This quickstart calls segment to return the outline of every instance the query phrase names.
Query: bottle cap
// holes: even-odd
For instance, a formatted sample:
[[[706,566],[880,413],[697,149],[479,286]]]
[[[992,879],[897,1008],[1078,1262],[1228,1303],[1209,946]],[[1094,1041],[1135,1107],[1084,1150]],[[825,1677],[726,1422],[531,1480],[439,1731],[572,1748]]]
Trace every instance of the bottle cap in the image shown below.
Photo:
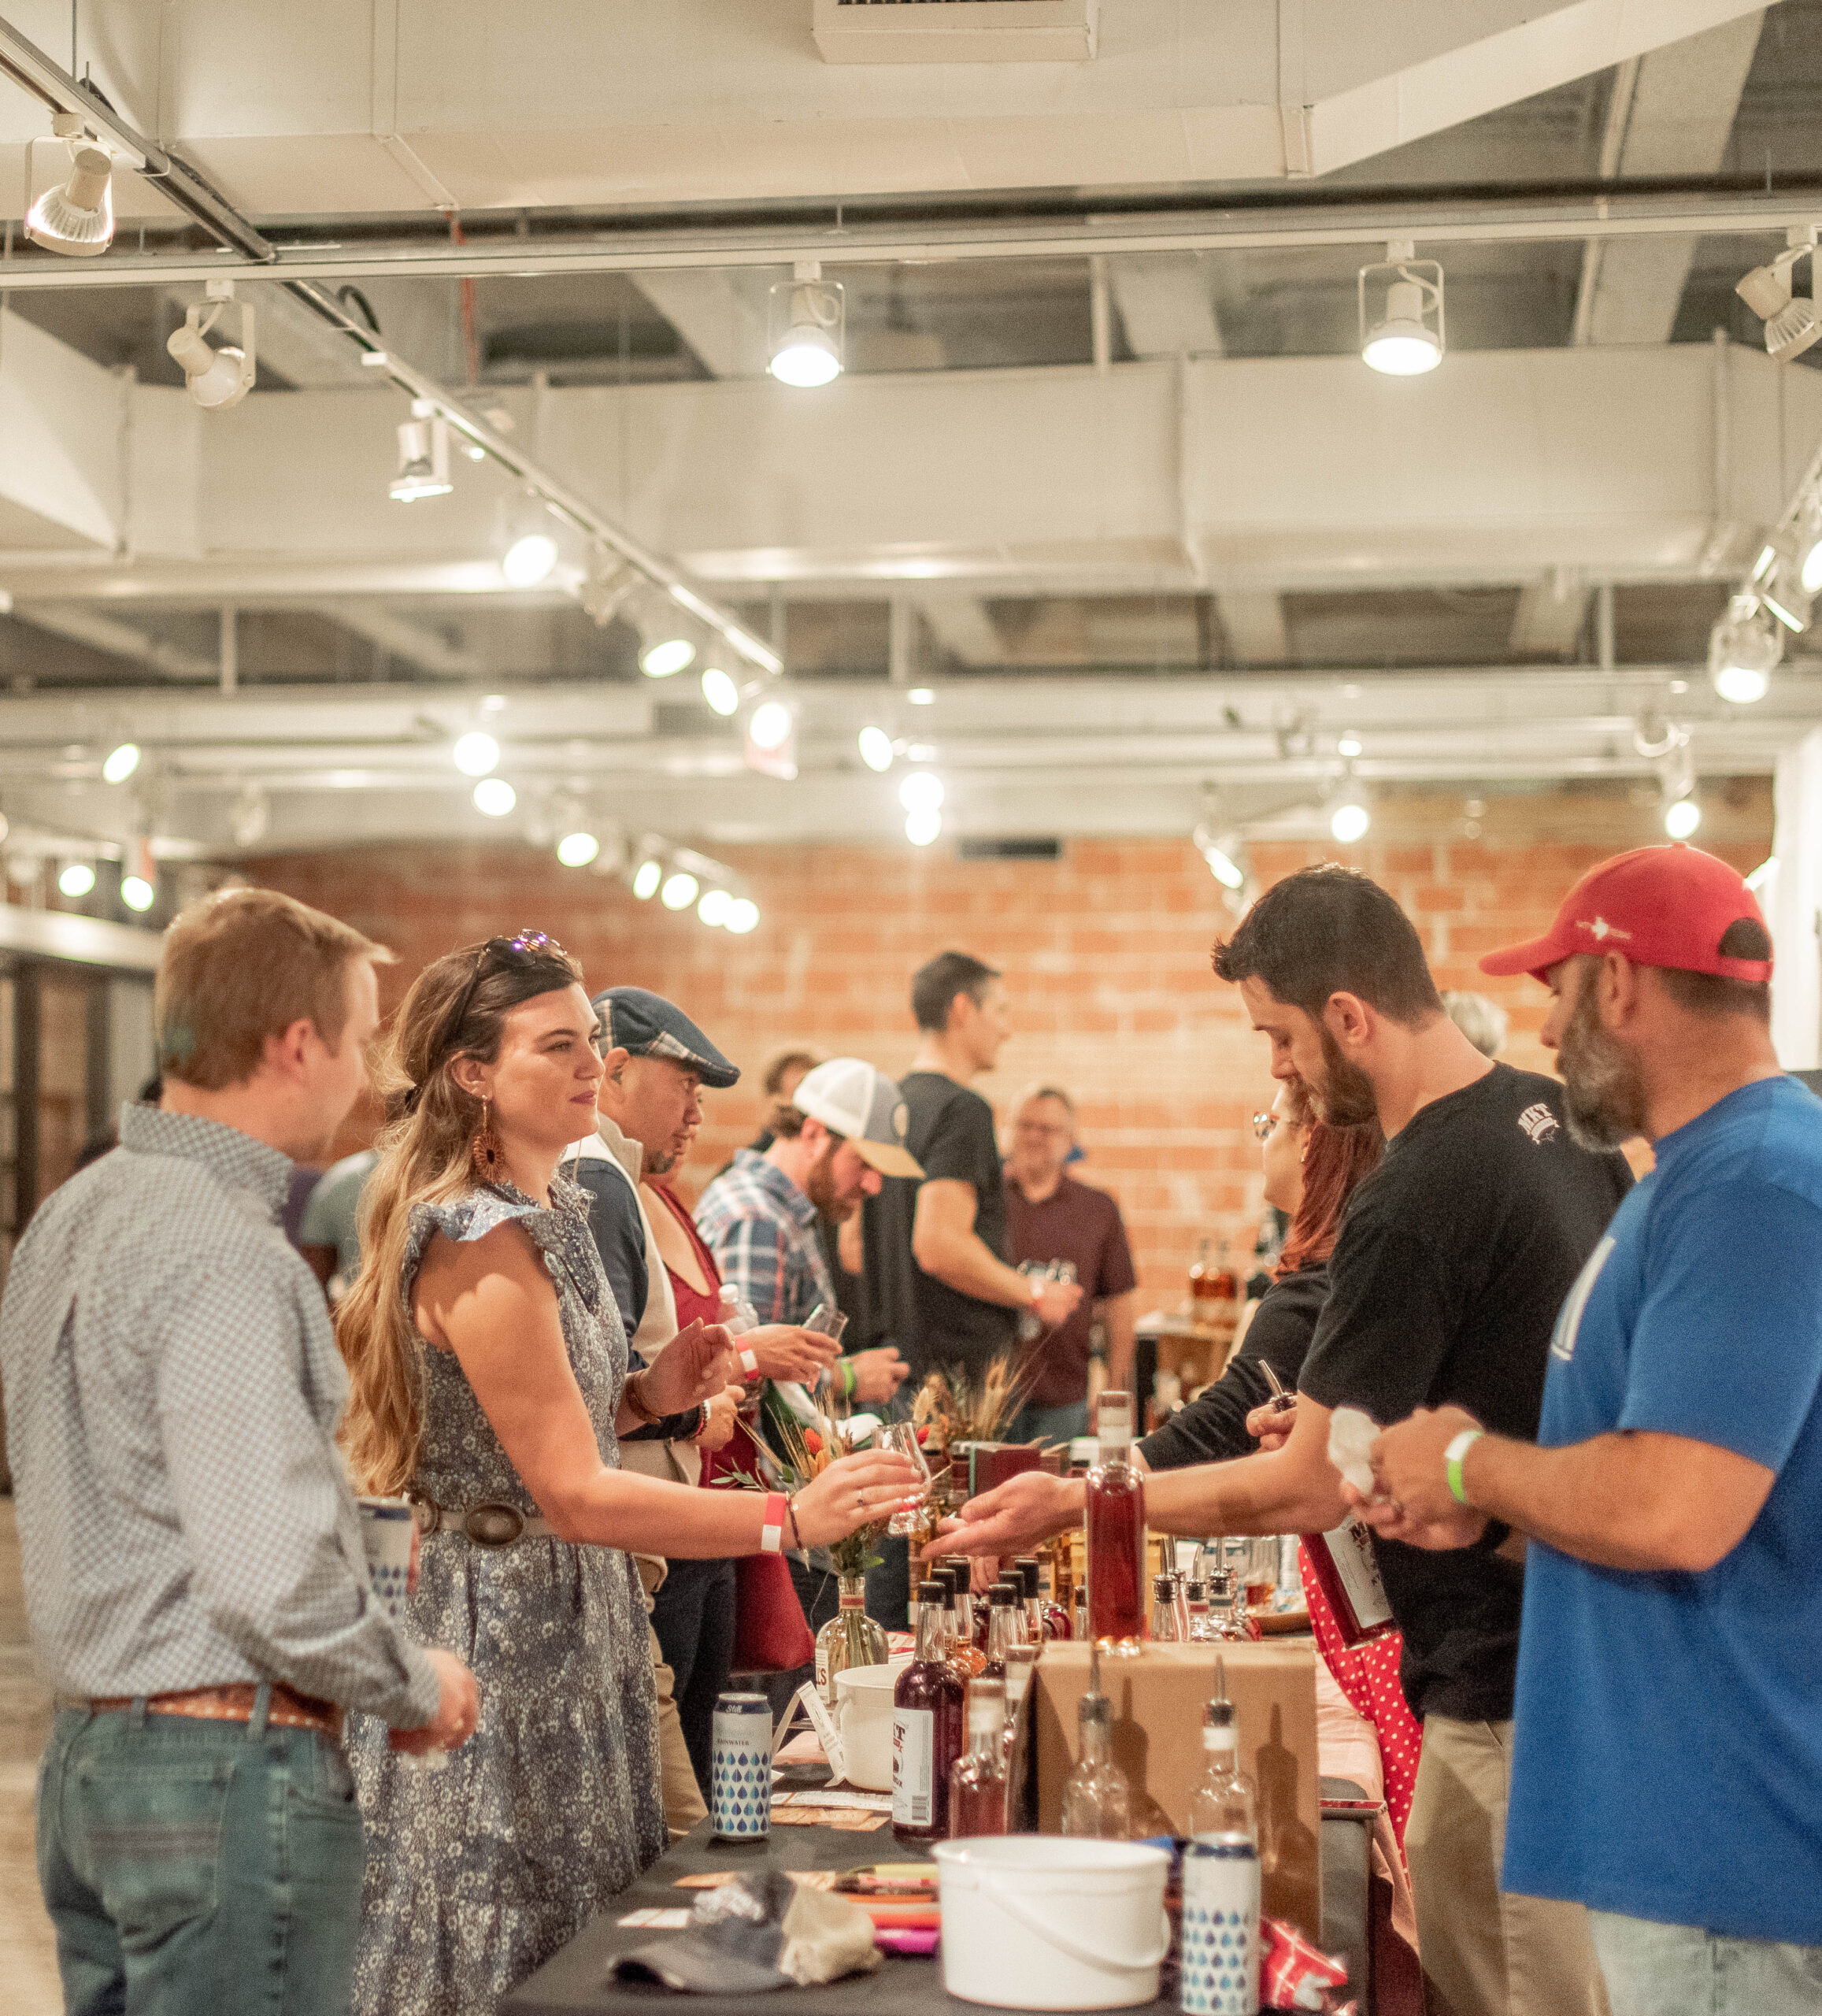
[[[1191,1603],[1204,1602],[1207,1599],[1208,1590],[1206,1582],[1191,1579],[1185,1584],[1186,1600]]]
[[[989,1592],[989,1603],[994,1607],[1010,1606],[1023,1603],[1022,1591],[1009,1582],[1002,1581],[995,1584]]]
[[[1174,1579],[1169,1573],[1161,1573],[1153,1577],[1153,1590],[1155,1600],[1168,1603],[1174,1599]]]
[[[970,1729],[998,1728],[1004,1725],[1006,1712],[1005,1687],[1003,1681],[977,1677],[969,1683],[968,1692],[967,1718]]]
[[[1211,1699],[1205,1707],[1203,1721],[1205,1730],[1210,1731],[1219,1729],[1231,1730],[1235,1724],[1235,1710],[1231,1703],[1225,1699]]]
[[[942,1581],[932,1578],[922,1581],[918,1586],[918,1595],[920,1604],[932,1605],[945,1601],[946,1598],[946,1585]]]
[[[1040,1565],[1036,1558],[1028,1557],[1017,1558],[1014,1564],[1022,1580],[1024,1595],[1027,1600],[1035,1599],[1039,1593]]]
[[[1231,1581],[1230,1572],[1224,1568],[1216,1568],[1210,1571],[1208,1586],[1210,1599],[1215,1600],[1226,1599],[1231,1595]]]

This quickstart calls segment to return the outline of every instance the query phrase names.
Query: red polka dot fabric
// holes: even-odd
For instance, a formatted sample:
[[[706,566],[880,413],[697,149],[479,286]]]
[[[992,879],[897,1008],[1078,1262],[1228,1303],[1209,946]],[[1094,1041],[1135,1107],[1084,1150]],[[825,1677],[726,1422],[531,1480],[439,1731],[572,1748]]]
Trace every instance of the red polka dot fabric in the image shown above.
[[[1398,1844],[1402,1847],[1421,1749],[1422,1727],[1410,1710],[1398,1679],[1402,1635],[1394,1632],[1351,1648],[1346,1644],[1307,1557],[1307,1541],[1300,1541],[1299,1553],[1304,1592],[1318,1647],[1337,1685],[1355,1710],[1374,1725],[1379,1741],[1387,1810]]]

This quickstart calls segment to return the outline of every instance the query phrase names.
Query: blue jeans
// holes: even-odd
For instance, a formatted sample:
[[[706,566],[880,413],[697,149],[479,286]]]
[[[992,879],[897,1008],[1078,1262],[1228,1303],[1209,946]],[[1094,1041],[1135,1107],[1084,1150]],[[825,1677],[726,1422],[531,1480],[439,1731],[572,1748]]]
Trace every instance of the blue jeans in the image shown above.
[[[736,1595],[735,1564],[732,1558],[687,1559],[669,1558],[665,1577],[654,1599],[652,1624],[673,1677],[673,1695],[686,1746],[704,1800],[709,1798],[712,1768],[713,1721],[716,1700],[729,1684],[735,1639]]]
[[[311,1730],[265,1727],[263,1710],[248,1724],[157,1715],[133,1710],[59,1712],[38,1774],[37,1859],[42,1892],[54,1929],[67,2016],[346,2016],[360,1913],[365,1851],[352,1778],[338,1744]]]
[[[1613,2016],[1813,2016],[1822,2005],[1822,1947],[1713,1936],[1698,1928],[1668,1925],[1599,1910],[1589,1911],[1592,1940],[1605,1977]]]
[[[1022,1407],[1005,1429],[1002,1439],[1009,1443],[1028,1443],[1039,1439],[1047,1447],[1089,1434],[1089,1410],[1087,1398],[1079,1402],[1047,1406],[1028,1404]]]

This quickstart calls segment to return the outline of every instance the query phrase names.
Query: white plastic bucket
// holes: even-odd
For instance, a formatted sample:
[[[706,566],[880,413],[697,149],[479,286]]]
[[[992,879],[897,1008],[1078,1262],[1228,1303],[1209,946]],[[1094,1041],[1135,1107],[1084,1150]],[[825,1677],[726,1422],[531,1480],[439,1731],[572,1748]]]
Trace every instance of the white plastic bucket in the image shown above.
[[[1151,2003],[1158,1995],[1160,1966],[1168,1952],[1171,1929],[1163,1907],[1169,1858],[1161,1848],[1135,1844],[1017,1835],[938,1843],[931,1850],[939,1870],[944,1984],[948,1994],[970,2002],[1017,2009],[1063,2010],[1118,2008]]]

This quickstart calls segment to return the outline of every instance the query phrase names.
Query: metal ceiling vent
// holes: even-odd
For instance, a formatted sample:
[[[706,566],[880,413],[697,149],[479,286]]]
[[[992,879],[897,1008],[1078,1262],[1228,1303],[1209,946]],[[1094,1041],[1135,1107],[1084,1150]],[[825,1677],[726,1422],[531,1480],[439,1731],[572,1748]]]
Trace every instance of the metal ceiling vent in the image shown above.
[[[1080,62],[1094,57],[1099,0],[813,0],[813,39],[825,60],[833,64]]]

